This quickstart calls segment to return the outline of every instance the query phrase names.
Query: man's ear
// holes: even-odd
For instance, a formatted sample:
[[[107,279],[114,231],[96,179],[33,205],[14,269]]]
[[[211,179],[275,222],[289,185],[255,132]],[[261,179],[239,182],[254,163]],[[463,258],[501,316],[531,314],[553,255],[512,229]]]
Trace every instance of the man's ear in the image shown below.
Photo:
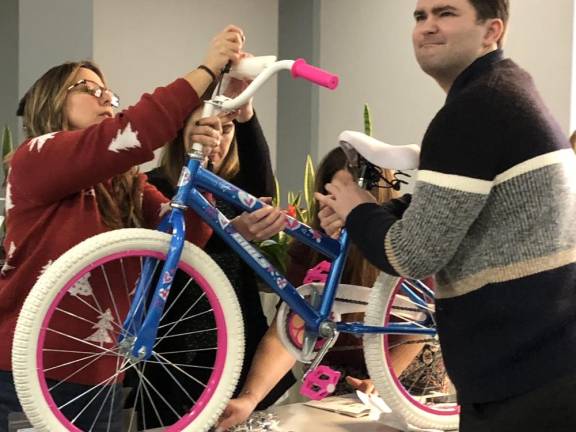
[[[484,46],[488,47],[501,41],[504,36],[504,32],[505,28],[504,24],[502,20],[497,18],[487,20],[486,25],[487,25],[486,29],[486,33],[484,39]]]

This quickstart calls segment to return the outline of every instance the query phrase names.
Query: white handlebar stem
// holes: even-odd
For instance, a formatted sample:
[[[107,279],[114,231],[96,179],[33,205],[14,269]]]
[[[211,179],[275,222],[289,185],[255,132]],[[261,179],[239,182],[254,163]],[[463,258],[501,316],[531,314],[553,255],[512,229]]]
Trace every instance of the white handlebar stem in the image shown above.
[[[240,107],[247,103],[260,87],[273,75],[282,70],[290,70],[294,64],[294,60],[283,60],[272,63],[261,72],[247,87],[242,93],[233,99],[230,99],[224,96],[217,96],[211,100],[207,101],[204,105],[202,118],[215,115],[222,111],[231,111]],[[201,155],[204,147],[198,143],[193,143],[192,148],[192,152]]]

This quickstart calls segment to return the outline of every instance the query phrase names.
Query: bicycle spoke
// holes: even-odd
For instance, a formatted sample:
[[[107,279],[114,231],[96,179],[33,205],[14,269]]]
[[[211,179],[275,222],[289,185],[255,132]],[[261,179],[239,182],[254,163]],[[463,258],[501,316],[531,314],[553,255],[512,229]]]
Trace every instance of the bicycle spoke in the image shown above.
[[[138,401],[141,396],[142,385],[143,385],[142,381],[139,381],[134,400],[134,406],[131,413],[130,418],[129,427],[128,425],[128,430],[131,431],[135,415],[137,411],[136,409]],[[145,416],[143,415],[144,411],[142,411],[142,416],[144,431],[147,430]],[[145,362],[142,367],[142,374],[146,366]],[[138,365],[136,365],[136,373],[138,373]]]
[[[192,316],[184,318],[196,305],[205,295],[204,291],[201,296],[182,314],[180,318],[172,323],[157,326],[159,330],[166,327],[172,325],[156,342],[153,347],[154,348],[166,338],[174,329],[179,323],[192,319],[210,312],[212,312],[212,309],[208,310]]]
[[[210,332],[217,331],[217,328],[211,328],[209,329],[193,331],[165,336],[163,338],[165,339],[178,337],[196,334],[202,334]]]
[[[96,415],[95,415],[91,425],[89,431],[92,431],[95,425],[105,406],[105,403],[109,396],[111,391],[113,390],[113,385],[108,386],[108,390],[103,402],[100,407]],[[113,409],[113,405],[112,403],[110,408],[109,413],[111,413]],[[107,430],[109,431],[110,428],[108,423],[108,427]]]
[[[108,354],[106,353],[94,353],[91,355],[87,356],[55,366],[48,368],[43,369],[44,374],[45,373],[62,367],[68,366],[75,363],[81,362],[94,357],[98,357],[94,360],[97,360],[103,356]]]
[[[53,349],[49,349],[45,348],[41,350],[44,352],[52,352],[63,353],[82,354],[94,354],[93,350],[92,352],[84,351],[67,350]],[[111,355],[113,354],[107,353],[104,354],[107,355]],[[118,353],[115,353],[114,356],[118,356]]]
[[[108,421],[107,431],[110,432],[112,417],[112,413],[114,412],[115,400],[116,396],[116,392],[115,390],[112,396],[111,407],[109,412]],[[119,362],[120,358],[119,356],[116,360],[116,369],[120,368],[119,367]],[[120,413],[120,417],[119,421],[121,421],[122,413],[122,408],[121,406]]]
[[[160,319],[160,321],[162,321],[177,302],[178,300],[188,288],[190,285],[194,280],[193,278],[190,278],[184,287],[180,291],[175,299],[171,301],[171,303],[167,309],[165,310]]]
[[[112,303],[116,318],[119,323],[122,322],[119,311],[117,306],[115,297],[112,292],[112,290],[106,269],[104,265],[103,264],[100,268],[107,286],[108,294]]]
[[[166,337],[167,333],[168,335],[172,329],[178,324],[185,321],[196,318],[205,314],[213,312],[213,308],[208,310],[204,311],[194,315],[175,321],[173,327],[162,337]],[[158,327],[159,329],[167,326],[170,324],[165,324]]]
[[[60,335],[76,341],[88,346],[94,347],[98,349],[115,355],[119,355],[119,353],[111,349],[105,348],[102,346],[97,345],[93,343],[76,337],[59,331],[51,328],[46,328],[46,330]]]
[[[81,321],[91,324],[96,327],[97,323],[88,319],[78,316],[78,315],[58,307],[57,309],[55,310],[75,318]],[[122,331],[123,329],[117,324],[113,321],[109,322],[114,325],[120,329]],[[113,330],[109,330],[113,332],[115,336],[119,336],[121,333],[117,332]],[[129,336],[133,336],[131,335],[129,334]]]
[[[198,303],[205,295],[204,291],[201,296],[177,319],[169,323],[159,326],[159,329],[162,328],[169,326],[172,324],[172,328],[176,325],[180,322],[184,320],[184,318],[188,313],[194,309],[194,308]],[[169,329],[167,333],[169,333],[172,329],[173,328],[170,329]]]
[[[93,391],[97,388],[105,385],[109,382],[113,380],[123,373],[134,367],[134,364],[131,364],[129,367],[121,369],[111,376],[78,395],[64,404],[57,408],[61,409],[65,407]],[[55,386],[50,389],[50,391],[57,386]],[[59,381],[62,382],[64,381]]]
[[[192,403],[197,403],[194,399],[187,391],[182,385],[170,371],[164,363],[165,362],[159,362],[159,363],[166,372],[174,381],[179,388],[185,393],[188,398]],[[158,359],[158,355],[153,353],[152,355]],[[177,370],[181,370],[182,369],[176,368]],[[173,366],[172,363],[171,366]]]
[[[183,350],[166,352],[162,352],[163,355],[169,355],[187,353],[201,352],[208,351],[212,351],[217,350],[217,346],[212,348],[204,348],[187,350]]]
[[[193,376],[189,374],[180,368],[179,367],[175,367],[176,371],[177,370],[189,378],[193,380],[199,384],[204,388],[206,388],[206,384],[204,383],[203,383]],[[156,352],[156,356],[166,362],[168,362],[161,354],[157,353]],[[172,364],[170,365],[174,366],[176,365]]]
[[[131,298],[130,290],[129,289],[128,282],[126,276],[126,271],[124,267],[124,260],[122,257],[120,260],[120,265],[123,278],[124,286],[127,300]]]
[[[174,366],[191,368],[198,369],[214,370],[214,367],[195,365],[176,363],[170,362],[170,365]],[[161,362],[160,361],[148,360],[144,360],[144,362],[151,364],[161,364]],[[152,353],[157,355],[159,354],[157,353]]]
[[[144,385],[144,389],[147,393],[148,391],[148,387],[155,392],[164,403],[174,414],[178,419],[179,415],[169,402],[165,399],[163,395],[158,392],[158,391],[146,377],[146,376],[138,371],[137,372],[142,379],[146,381]],[[155,410],[155,405],[153,402],[152,398],[149,396],[151,402]],[[159,419],[162,424],[160,417]]]

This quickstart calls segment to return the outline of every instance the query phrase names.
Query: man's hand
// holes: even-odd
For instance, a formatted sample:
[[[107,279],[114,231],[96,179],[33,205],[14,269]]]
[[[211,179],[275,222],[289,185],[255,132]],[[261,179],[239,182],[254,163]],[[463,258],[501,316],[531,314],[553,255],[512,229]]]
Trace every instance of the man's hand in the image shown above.
[[[222,432],[247,420],[257,406],[257,402],[248,394],[244,394],[236,399],[231,399],[221,416],[217,424],[216,432]]]
[[[359,205],[365,203],[376,203],[375,197],[367,191],[362,189],[356,184],[352,182],[348,182],[344,183],[335,179],[332,183],[328,183],[325,187],[329,195],[324,195],[320,193],[316,192],[315,197],[319,202],[322,207],[329,207],[337,216],[340,220],[340,227],[344,225],[347,217],[352,210]],[[332,227],[337,226],[336,219],[329,210],[322,209],[318,216],[321,218],[321,225],[329,235],[333,235],[323,226]],[[322,215],[326,219],[322,224]],[[322,211],[325,214],[321,215]]]

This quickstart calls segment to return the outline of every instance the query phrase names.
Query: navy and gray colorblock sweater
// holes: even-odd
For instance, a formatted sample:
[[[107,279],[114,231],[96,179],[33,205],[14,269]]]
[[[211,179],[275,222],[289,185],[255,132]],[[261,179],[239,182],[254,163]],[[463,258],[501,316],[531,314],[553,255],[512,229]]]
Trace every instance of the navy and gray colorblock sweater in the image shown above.
[[[446,367],[457,389],[460,403],[478,403],[499,400],[529,391],[561,377],[576,374],[576,158],[566,138],[541,99],[529,75],[510,60],[502,58],[502,51],[495,51],[477,60],[459,76],[451,88],[444,106],[431,122],[422,143],[420,168],[410,206],[399,200],[383,205],[363,204],[350,213],[346,225],[352,238],[369,260],[390,274],[419,278],[437,274],[436,314]]]

